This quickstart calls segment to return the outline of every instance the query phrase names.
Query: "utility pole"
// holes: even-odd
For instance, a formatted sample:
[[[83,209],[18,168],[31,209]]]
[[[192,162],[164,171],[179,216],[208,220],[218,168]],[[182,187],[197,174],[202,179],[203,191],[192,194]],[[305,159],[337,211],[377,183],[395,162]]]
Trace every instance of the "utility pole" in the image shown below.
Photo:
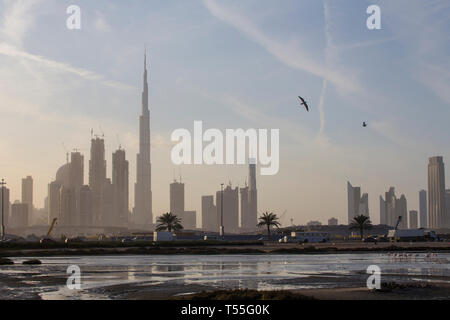
[[[6,181],[5,183],[3,178],[0,183],[1,193],[1,207],[2,205],[1,212],[1,220],[2,218],[1,225],[1,240],[4,241],[5,239],[5,234],[4,215],[4,189],[6,185]]]
[[[219,232],[219,236],[222,237],[224,236],[224,232],[223,219],[223,188],[224,184],[222,182],[221,187],[221,215],[220,220],[221,218]]]

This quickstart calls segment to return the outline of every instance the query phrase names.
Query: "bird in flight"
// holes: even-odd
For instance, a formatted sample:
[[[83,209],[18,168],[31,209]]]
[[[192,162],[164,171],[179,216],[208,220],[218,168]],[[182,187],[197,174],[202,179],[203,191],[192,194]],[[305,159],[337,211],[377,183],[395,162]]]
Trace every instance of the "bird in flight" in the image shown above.
[[[301,100],[301,105],[305,106],[306,109],[309,113],[309,107],[306,101],[300,96],[297,97]]]
[[[368,126],[367,122],[363,122],[363,127],[367,127]]]

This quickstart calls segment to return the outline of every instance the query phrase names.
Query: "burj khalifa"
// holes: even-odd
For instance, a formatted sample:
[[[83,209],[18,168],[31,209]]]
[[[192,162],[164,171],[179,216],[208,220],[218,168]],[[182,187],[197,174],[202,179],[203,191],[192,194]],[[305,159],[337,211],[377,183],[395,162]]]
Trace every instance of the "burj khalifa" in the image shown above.
[[[148,91],[147,70],[146,53],[144,59],[144,73],[142,99],[142,113],[139,119],[139,152],[137,155],[137,177],[135,185],[135,204],[133,212],[135,225],[139,228],[148,229],[152,228],[153,223],[152,206],[151,175],[150,148],[150,115],[148,103]]]

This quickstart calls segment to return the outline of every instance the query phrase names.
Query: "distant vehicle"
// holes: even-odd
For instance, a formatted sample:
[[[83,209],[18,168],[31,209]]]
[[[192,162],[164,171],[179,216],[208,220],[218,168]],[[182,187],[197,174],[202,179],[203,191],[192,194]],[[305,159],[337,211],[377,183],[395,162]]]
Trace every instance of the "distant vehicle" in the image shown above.
[[[376,238],[372,236],[367,236],[369,237],[364,238],[363,242],[368,243],[376,243],[378,242],[377,238]]]
[[[287,242],[308,243],[323,243],[328,242],[330,241],[329,234],[325,232],[292,232],[290,237],[287,241]]]
[[[50,238],[42,238],[40,241],[41,244],[53,243],[57,242],[56,241]]]
[[[406,242],[413,241],[411,242],[426,241],[439,241],[438,237],[434,231],[427,231],[422,228],[418,229],[408,229],[400,230],[402,229],[393,230],[389,230],[388,239],[392,242],[396,242],[394,241],[400,242],[404,241]]]
[[[376,237],[377,241],[380,242],[389,242],[389,238],[385,235],[381,236]]]
[[[133,242],[133,240],[128,238],[125,238],[121,240],[121,243],[124,243]]]
[[[70,243],[81,242],[85,241],[85,238],[81,237],[75,237],[73,238],[67,238],[65,239],[65,243]]]

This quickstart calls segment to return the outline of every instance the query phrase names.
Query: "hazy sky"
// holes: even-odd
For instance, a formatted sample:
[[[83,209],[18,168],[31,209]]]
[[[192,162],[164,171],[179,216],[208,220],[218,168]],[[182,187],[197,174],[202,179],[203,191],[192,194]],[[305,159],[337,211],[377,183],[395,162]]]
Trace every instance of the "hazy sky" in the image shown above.
[[[105,134],[109,178],[111,174],[111,154],[120,144],[125,148],[130,165],[130,191],[134,192],[136,154],[138,146],[138,119],[141,101],[144,44],[148,48],[152,142],[153,210],[155,216],[169,210],[169,184],[180,171],[170,161],[170,134],[177,128],[193,129],[193,120],[202,120],[205,128],[280,128],[280,170],[277,176],[258,177],[259,210],[287,211],[284,224],[292,217],[297,224],[313,220],[325,221],[334,215],[343,223],[347,218],[346,180],[369,194],[370,213],[375,223],[379,222],[379,196],[393,186],[407,197],[409,210],[418,209],[418,191],[427,186],[427,164],[429,156],[442,155],[450,171],[450,3],[446,0],[351,0],[251,0],[131,1],[0,0],[0,176],[5,178],[12,193],[11,200],[20,199],[21,178],[31,174],[35,178],[35,205],[42,207],[48,184],[65,160],[64,144],[70,150],[77,148],[85,155],[85,180],[87,184],[90,140],[90,130]],[[247,174],[247,166],[182,166],[181,171],[186,187],[186,208],[196,210],[200,219],[201,195],[215,194],[222,182],[243,185]],[[72,4],[81,6],[82,30],[66,29],[66,8]],[[371,3],[381,6],[382,30],[368,30],[366,9]],[[297,94],[309,100],[312,110],[308,113],[298,107]],[[362,121],[368,121],[369,128],[361,128]]]

